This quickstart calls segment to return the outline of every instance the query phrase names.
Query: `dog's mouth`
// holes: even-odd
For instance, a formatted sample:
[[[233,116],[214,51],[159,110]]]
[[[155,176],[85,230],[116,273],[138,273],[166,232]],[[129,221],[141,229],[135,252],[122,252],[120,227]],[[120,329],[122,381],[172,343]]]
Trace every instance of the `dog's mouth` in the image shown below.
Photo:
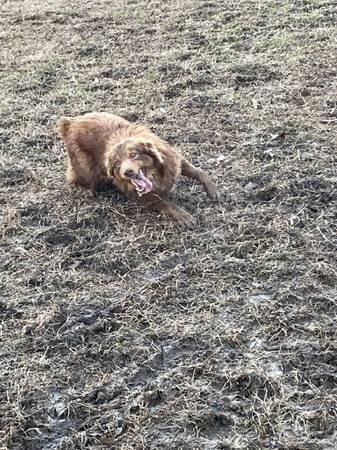
[[[152,191],[153,187],[153,183],[145,176],[141,169],[140,168],[138,173],[135,177],[130,180],[136,191],[140,196],[147,193]]]

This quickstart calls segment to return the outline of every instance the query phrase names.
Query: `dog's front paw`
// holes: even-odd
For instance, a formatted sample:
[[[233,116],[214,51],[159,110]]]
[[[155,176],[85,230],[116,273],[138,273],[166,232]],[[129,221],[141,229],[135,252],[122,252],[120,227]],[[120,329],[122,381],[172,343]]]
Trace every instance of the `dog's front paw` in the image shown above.
[[[179,227],[183,228],[184,229],[192,229],[196,227],[197,223],[196,219],[190,214],[187,212],[183,210],[179,210],[179,211],[175,216],[176,221]]]
[[[206,186],[205,184],[205,189],[208,196],[210,198],[213,200],[219,200],[220,198],[220,193],[217,187],[214,182],[209,182]]]

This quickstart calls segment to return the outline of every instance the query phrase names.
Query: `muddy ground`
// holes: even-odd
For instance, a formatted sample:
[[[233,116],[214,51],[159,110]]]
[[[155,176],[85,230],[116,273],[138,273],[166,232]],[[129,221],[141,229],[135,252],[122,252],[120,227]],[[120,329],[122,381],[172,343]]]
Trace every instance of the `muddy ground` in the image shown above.
[[[1,450],[144,449],[258,449],[329,450],[337,448],[336,418],[337,408],[336,273],[337,221],[336,159],[337,91],[337,10],[335,1],[255,1],[180,0],[154,1],[2,0],[0,31],[0,110],[0,202],[1,206],[0,291],[1,338],[0,359],[0,446]],[[181,179],[174,198],[198,218],[198,228],[192,232],[181,231],[163,217],[139,209],[113,190],[104,190],[94,199],[84,192],[72,192],[64,183],[64,149],[53,131],[56,120],[64,114],[76,114],[92,110],[111,111],[145,123],[213,176],[223,195],[220,203],[211,202],[196,183]]]

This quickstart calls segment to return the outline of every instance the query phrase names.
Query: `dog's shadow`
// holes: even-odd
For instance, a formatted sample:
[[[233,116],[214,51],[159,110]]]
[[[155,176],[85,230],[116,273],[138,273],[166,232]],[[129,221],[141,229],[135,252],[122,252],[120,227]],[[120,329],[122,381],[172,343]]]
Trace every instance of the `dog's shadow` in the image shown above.
[[[118,201],[121,202],[125,203],[127,199],[125,195],[121,192],[120,191],[111,180],[105,179],[107,180],[102,180],[98,182],[95,189],[94,198],[105,198],[107,199],[112,197]]]

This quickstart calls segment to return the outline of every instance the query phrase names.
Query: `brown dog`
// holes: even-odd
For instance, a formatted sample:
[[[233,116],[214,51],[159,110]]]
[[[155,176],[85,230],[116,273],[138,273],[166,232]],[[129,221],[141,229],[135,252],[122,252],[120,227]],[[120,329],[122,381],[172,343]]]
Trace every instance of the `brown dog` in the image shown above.
[[[138,201],[143,205],[165,212],[177,221],[179,225],[188,228],[195,225],[195,220],[189,213],[168,201],[166,197],[172,190],[180,173],[185,176],[196,179],[203,185],[209,197],[213,199],[218,199],[218,192],[215,185],[206,174],[192,165],[167,143],[159,138],[143,125],[131,123],[124,119],[108,113],[89,113],[82,116],[61,119],[58,125],[58,131],[65,143],[68,155],[67,182],[74,186],[90,189],[94,193],[98,182],[105,178],[110,178],[116,186],[130,198]]]

